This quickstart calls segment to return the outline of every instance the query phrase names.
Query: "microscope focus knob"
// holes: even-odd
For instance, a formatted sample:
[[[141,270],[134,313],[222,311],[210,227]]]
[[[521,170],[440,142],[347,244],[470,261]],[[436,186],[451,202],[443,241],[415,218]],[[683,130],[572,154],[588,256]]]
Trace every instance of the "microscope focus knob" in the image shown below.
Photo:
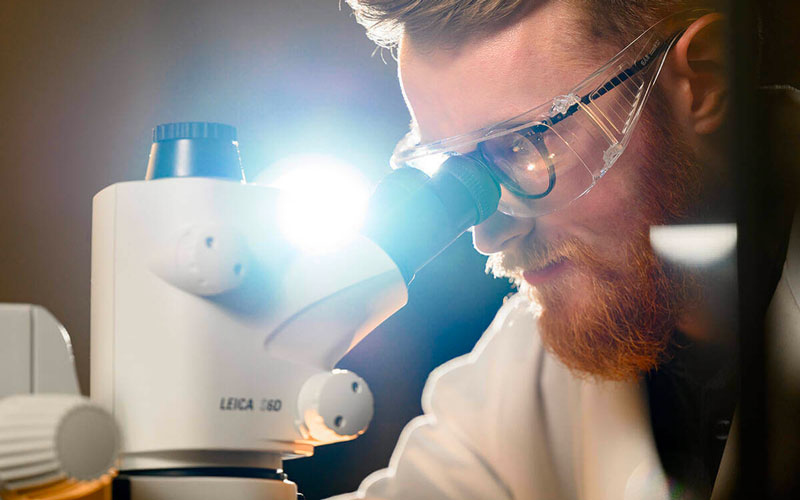
[[[373,396],[366,382],[356,374],[345,370],[334,370],[330,372],[319,373],[308,379],[300,391],[298,401],[298,411],[300,418],[299,427],[304,434],[322,444],[354,439],[365,432],[373,416]]]
[[[116,424],[110,414],[83,396],[64,394],[23,394],[0,399],[0,490],[14,490],[39,486],[60,479],[93,480],[105,474],[115,463],[119,447],[119,436]]]

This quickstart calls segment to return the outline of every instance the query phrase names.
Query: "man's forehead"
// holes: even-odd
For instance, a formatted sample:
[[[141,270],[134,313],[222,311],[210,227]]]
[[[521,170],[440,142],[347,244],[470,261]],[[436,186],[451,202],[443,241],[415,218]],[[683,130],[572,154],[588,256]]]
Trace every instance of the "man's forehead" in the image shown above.
[[[569,89],[598,64],[577,50],[577,15],[558,2],[529,14],[519,22],[494,33],[469,40],[455,47],[415,47],[413,41],[404,39],[400,45],[399,58],[399,75],[405,98],[412,114],[412,127],[418,126],[422,141],[426,142],[464,133],[513,117]]]

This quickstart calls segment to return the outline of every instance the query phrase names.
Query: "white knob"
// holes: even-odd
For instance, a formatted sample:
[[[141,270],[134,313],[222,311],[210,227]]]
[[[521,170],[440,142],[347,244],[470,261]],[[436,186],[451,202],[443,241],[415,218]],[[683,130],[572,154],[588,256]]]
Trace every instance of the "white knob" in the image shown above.
[[[249,270],[250,264],[249,251],[245,240],[236,229],[222,224],[209,223],[184,227],[176,236],[174,242],[160,252],[153,262],[153,269],[166,281],[188,292],[202,296],[213,296],[232,291],[241,286]]]
[[[373,396],[365,381],[354,373],[344,370],[334,370],[330,372],[319,373],[308,379],[300,391],[298,401],[298,410],[301,421],[299,428],[309,437],[323,443],[328,443],[353,439],[365,432],[373,416]]]
[[[106,473],[115,463],[119,446],[118,429],[110,414],[83,396],[60,394],[28,394],[11,396],[0,400],[0,489],[14,490],[42,485],[57,479],[70,478],[81,480],[93,480]]]

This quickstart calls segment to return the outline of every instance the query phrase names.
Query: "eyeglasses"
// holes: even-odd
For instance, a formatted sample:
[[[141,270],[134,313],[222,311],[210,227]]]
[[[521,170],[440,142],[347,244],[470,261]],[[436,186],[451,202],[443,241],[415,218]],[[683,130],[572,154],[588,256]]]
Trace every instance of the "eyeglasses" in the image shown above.
[[[624,151],[671,48],[691,23],[710,12],[701,8],[677,13],[663,19],[648,29],[604,65],[570,91],[514,118],[468,133],[425,144],[418,144],[411,132],[397,145],[391,159],[392,168],[413,167],[432,175],[449,156],[462,155],[485,164],[503,189],[498,211],[517,217],[537,217],[565,207],[585,194],[598,182]]]

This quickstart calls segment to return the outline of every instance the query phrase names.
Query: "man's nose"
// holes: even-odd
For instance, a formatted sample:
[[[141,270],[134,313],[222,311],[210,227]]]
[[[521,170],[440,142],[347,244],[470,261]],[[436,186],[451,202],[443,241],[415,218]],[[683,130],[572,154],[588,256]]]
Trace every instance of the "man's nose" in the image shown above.
[[[506,250],[520,239],[524,237],[535,229],[536,222],[536,218],[519,218],[506,215],[498,211],[491,216],[482,223],[473,228],[473,244],[476,250],[481,253],[486,255]]]

